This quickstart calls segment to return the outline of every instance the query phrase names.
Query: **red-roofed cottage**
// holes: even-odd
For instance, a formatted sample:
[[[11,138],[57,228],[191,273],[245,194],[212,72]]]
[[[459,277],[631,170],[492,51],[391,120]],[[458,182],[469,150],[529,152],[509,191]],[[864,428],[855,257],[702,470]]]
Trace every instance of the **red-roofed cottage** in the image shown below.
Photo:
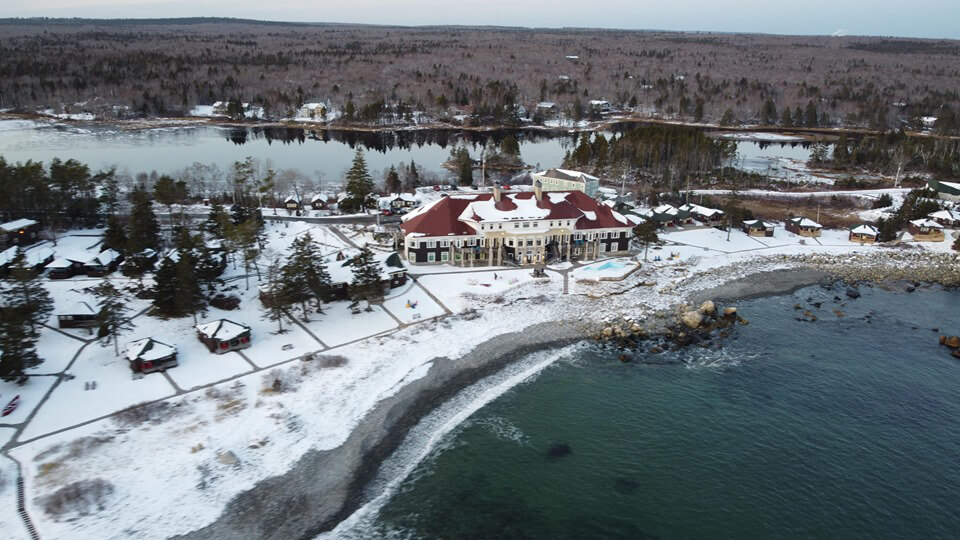
[[[414,210],[403,217],[404,256],[413,264],[444,263],[466,265],[515,263],[520,265],[541,264],[555,260],[592,259],[609,254],[621,254],[629,250],[633,224],[624,216],[580,191],[544,192],[537,181],[532,192],[503,193],[499,185],[495,185],[492,193],[475,195],[451,195]]]

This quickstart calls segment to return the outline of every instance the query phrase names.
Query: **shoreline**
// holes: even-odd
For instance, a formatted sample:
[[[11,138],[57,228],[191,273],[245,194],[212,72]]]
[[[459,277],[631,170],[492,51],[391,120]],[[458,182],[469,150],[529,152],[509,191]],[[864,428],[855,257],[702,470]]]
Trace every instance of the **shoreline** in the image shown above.
[[[331,530],[369,501],[365,497],[366,486],[376,477],[381,465],[401,444],[414,426],[431,412],[468,387],[502,370],[521,358],[547,348],[558,348],[590,338],[579,321],[558,321],[535,324],[520,331],[493,337],[458,359],[436,358],[426,375],[403,386],[393,395],[379,402],[354,428],[344,443],[330,450],[310,450],[282,475],[265,479],[232,499],[218,518],[210,525],[174,538],[197,539],[250,537],[265,538],[311,538]]]
[[[366,488],[376,478],[381,466],[401,445],[414,427],[424,418],[460,393],[485,378],[497,374],[529,354],[592,340],[592,331],[599,321],[555,321],[535,324],[521,331],[497,336],[478,345],[459,359],[435,358],[430,369],[423,378],[408,383],[369,411],[340,446],[327,450],[311,450],[282,475],[265,479],[232,499],[218,518],[206,527],[175,537],[184,539],[233,538],[246,535],[261,538],[311,538],[334,529],[371,500]],[[714,287],[690,292],[684,296],[687,301],[703,298],[733,302],[765,296],[788,294],[800,288],[818,284],[831,277],[828,272],[801,268],[789,268],[753,273]],[[756,291],[757,283],[762,283],[762,291]]]

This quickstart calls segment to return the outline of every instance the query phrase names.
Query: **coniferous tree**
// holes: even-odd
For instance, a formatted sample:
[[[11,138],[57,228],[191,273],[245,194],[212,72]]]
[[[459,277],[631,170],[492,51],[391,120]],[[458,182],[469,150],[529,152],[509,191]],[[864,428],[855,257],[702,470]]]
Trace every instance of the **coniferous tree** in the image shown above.
[[[28,266],[23,253],[18,253],[11,264],[10,278],[3,288],[0,298],[0,372],[0,378],[6,381],[16,381],[19,385],[27,381],[25,370],[43,363],[36,351],[36,343],[39,337],[38,329],[46,320],[52,310],[52,301],[47,291],[38,281],[38,273]]]
[[[167,207],[170,225],[173,226],[173,218],[172,207],[176,204],[182,204],[188,196],[188,191],[186,182],[181,180],[177,181],[166,175],[162,175],[156,182],[154,186],[154,197],[157,202]]]
[[[465,147],[462,147],[458,155],[457,161],[458,165],[459,184],[462,186],[469,186],[473,184],[473,163],[468,151]]]
[[[354,207],[357,208],[366,208],[368,203],[368,197],[374,190],[373,181],[368,171],[367,166],[362,151],[358,148],[354,157],[352,165],[347,174],[345,190]]]
[[[103,244],[104,247],[113,249],[121,253],[126,251],[128,243],[128,239],[123,224],[118,216],[114,214],[110,214],[107,218],[106,223],[107,227],[104,235]]]
[[[175,317],[177,314],[176,295],[176,289],[177,273],[176,262],[169,257],[164,257],[159,267],[154,276],[153,301],[153,305],[158,315],[165,317]]]
[[[99,310],[96,318],[100,329],[100,335],[107,337],[107,344],[113,341],[115,352],[119,357],[118,337],[121,331],[131,328],[132,326],[126,314],[128,310],[124,293],[115,287],[108,277],[93,289],[93,293],[99,300]]]
[[[765,124],[772,125],[776,124],[778,120],[778,116],[775,104],[772,99],[767,99],[762,107],[760,115],[762,120]]]
[[[799,127],[803,127],[805,125],[804,114],[803,110],[798,104],[794,111],[792,118],[795,126]]]
[[[806,106],[805,115],[805,123],[806,127],[817,127],[820,123],[818,119],[818,112],[816,106],[811,99]]]
[[[781,120],[781,125],[784,127],[793,127],[794,123],[790,108],[785,106],[782,111]]]
[[[286,264],[282,267],[283,280],[288,289],[291,301],[301,304],[305,320],[307,316],[307,309],[306,302],[311,299],[315,300],[317,312],[322,312],[322,302],[329,300],[332,296],[331,281],[321,256],[309,233],[293,241],[291,254]]]
[[[211,207],[209,215],[202,225],[203,230],[213,237],[221,240],[225,238],[225,226],[230,221],[230,217],[222,205],[218,203],[214,203]]]
[[[400,181],[399,175],[395,167],[391,166],[386,176],[385,183],[386,192],[392,194],[401,192],[402,188],[401,179]]]
[[[421,182],[417,166],[412,159],[409,166],[406,170],[406,173],[404,179],[404,189],[414,194],[416,188],[420,186]]]
[[[658,242],[658,237],[656,233],[656,225],[651,221],[646,221],[634,228],[634,236],[636,240],[644,245],[644,260],[647,261],[647,255],[650,244]]]
[[[734,125],[735,121],[734,115],[732,109],[728,108],[724,111],[720,121],[720,125],[725,126],[730,126]]]
[[[159,246],[159,226],[153,210],[152,201],[145,187],[141,184],[134,189],[132,196],[133,205],[130,216],[127,252],[133,254],[149,249],[157,250]]]
[[[952,249],[956,251],[960,252],[960,235],[958,235],[956,239],[952,245]]]
[[[384,297],[383,286],[381,280],[381,265],[374,259],[373,252],[365,245],[358,255],[354,257],[351,263],[353,274],[353,279],[350,288],[352,298],[356,301],[365,300],[369,303],[382,301]]]
[[[266,309],[265,318],[278,322],[278,333],[285,333],[282,322],[287,309],[296,301],[291,295],[293,291],[289,285],[285,282],[283,269],[278,261],[274,260],[266,267],[266,283],[262,289],[263,293],[261,297]]]

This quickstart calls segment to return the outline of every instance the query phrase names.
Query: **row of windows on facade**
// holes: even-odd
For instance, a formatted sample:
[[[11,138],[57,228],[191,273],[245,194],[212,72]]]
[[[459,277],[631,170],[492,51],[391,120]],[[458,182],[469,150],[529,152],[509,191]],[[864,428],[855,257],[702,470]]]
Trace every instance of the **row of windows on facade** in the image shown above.
[[[485,224],[481,223],[480,228],[483,230],[503,230],[503,223],[495,223]],[[514,222],[512,227],[516,229],[521,228],[537,227],[537,222]],[[571,219],[566,221],[552,221],[548,222],[548,227],[559,227],[563,226],[570,227],[572,223]]]
[[[425,262],[437,262],[436,253],[430,252],[425,254]],[[448,262],[450,253],[445,251],[440,253],[440,262]],[[599,244],[599,252],[606,252],[607,248],[606,244]],[[424,262],[415,254],[410,254],[414,262]],[[535,255],[535,251],[526,251],[525,254],[527,258],[531,258]],[[574,255],[580,255],[582,250],[581,248],[576,248],[572,251]],[[514,257],[514,253],[509,253],[508,255],[509,259]],[[477,260],[484,257],[481,255],[477,255]],[[457,259],[461,258],[459,252],[456,257]],[[521,253],[517,255],[523,255],[522,251]],[[469,254],[467,256],[469,259]]]
[[[437,241],[431,240],[422,242],[427,249],[439,247],[446,248],[452,246],[458,247],[479,245],[480,246],[485,245],[484,239],[477,239],[469,238],[462,240],[443,240]],[[587,234],[577,233],[572,236],[574,241],[585,240],[626,238],[626,232],[620,231],[619,233],[615,232],[603,232]],[[506,239],[507,246],[541,246],[541,239],[527,240],[525,244],[523,240]],[[408,244],[409,248],[416,249],[419,245],[417,241],[411,240]]]

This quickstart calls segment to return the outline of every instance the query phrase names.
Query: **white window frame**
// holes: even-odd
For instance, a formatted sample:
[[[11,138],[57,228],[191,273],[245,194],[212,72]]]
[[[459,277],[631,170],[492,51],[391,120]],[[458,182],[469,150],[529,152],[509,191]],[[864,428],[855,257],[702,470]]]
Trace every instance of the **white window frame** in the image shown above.
[[[427,246],[425,246],[429,249],[435,248],[436,246],[436,241],[432,240],[428,240],[430,241],[427,241]]]
[[[436,260],[435,253],[431,252],[427,253],[427,262],[429,263],[436,262]]]
[[[445,251],[443,252],[441,252],[441,262],[448,262],[449,260],[449,252]]]

